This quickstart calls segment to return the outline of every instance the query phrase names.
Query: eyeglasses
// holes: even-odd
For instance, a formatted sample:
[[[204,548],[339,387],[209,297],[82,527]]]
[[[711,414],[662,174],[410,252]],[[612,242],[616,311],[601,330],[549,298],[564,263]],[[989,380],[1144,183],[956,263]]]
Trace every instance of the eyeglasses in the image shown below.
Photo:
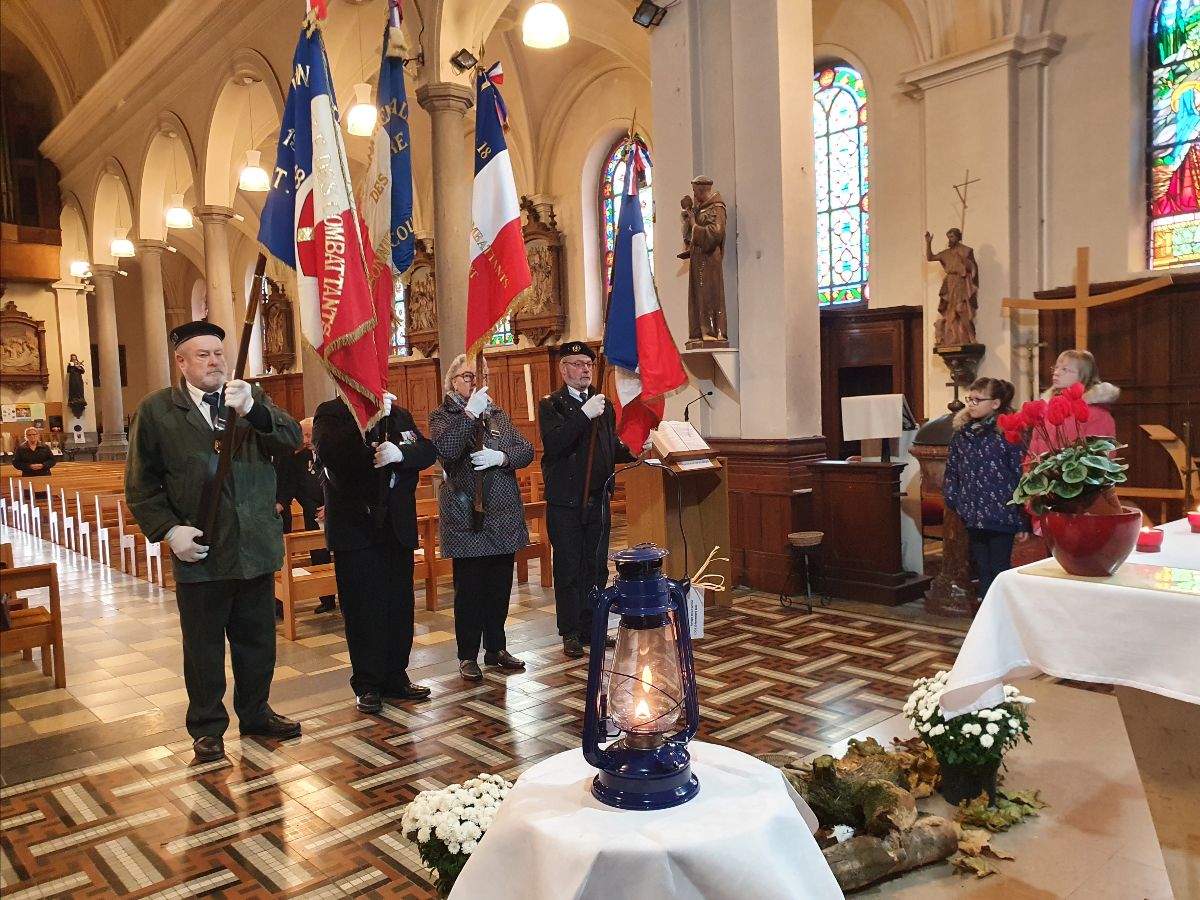
[[[1058,365],[1056,364],[1051,371],[1058,372],[1062,372],[1066,373],[1079,374],[1079,369],[1070,367],[1063,365]]]
[[[463,372],[454,376],[454,380],[460,378],[469,383],[474,383],[477,379],[475,373],[469,372]]]
[[[996,399],[997,398],[985,397],[981,397],[969,396],[967,399],[967,404],[973,406],[981,403],[985,403]]]
[[[594,363],[591,361],[565,361],[565,365],[576,370],[590,370],[594,367]]]

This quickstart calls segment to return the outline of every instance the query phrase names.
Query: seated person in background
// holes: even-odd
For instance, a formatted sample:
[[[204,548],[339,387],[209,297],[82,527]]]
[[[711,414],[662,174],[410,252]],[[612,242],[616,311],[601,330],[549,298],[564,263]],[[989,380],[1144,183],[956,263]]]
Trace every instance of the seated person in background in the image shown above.
[[[302,507],[304,530],[313,531],[319,528],[319,518],[324,506],[324,492],[319,467],[312,441],[313,419],[309,417],[300,421],[302,440],[301,446],[293,453],[276,458],[277,487],[276,494],[276,510],[283,519],[283,533],[290,533],[293,529],[291,506],[293,499]],[[314,550],[309,554],[312,565],[322,565],[330,562],[329,550]],[[335,608],[335,596],[322,596],[315,612],[332,612]]]
[[[12,463],[25,476],[48,476],[51,469],[57,461],[49,447],[40,442],[40,434],[37,428],[30,427],[25,430],[25,441],[17,446],[14,451]]]

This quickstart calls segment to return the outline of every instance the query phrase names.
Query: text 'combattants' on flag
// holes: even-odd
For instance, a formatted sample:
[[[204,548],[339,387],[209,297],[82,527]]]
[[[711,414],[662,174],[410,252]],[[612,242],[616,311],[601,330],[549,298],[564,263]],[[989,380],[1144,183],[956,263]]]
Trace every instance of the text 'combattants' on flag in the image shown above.
[[[377,99],[378,119],[371,141],[366,176],[362,182],[359,205],[372,240],[376,259],[370,275],[372,286],[389,271],[393,281],[408,270],[414,258],[413,201],[411,146],[404,69],[404,48],[401,32],[400,0],[388,0],[388,21],[384,33]]]
[[[651,268],[637,186],[639,174],[649,163],[637,141],[627,142],[626,174],[614,250],[611,295],[605,329],[604,354],[614,367],[618,399],[618,437],[635,453],[641,450],[651,432],[662,419],[666,396],[687,384],[687,376],[658,299]]]
[[[315,350],[363,428],[379,418],[386,381],[390,333],[391,291],[383,278],[373,295],[368,276],[374,257],[365,226],[354,202],[346,153],[340,130],[332,81],[320,28],[307,21],[296,47],[271,186],[262,213],[259,240],[272,256],[295,271],[303,339]]]
[[[471,264],[469,276],[466,339],[467,353],[474,353],[486,343],[497,324],[522,301],[532,282],[520,222],[520,210],[510,157],[504,134],[506,110],[498,89],[503,74],[498,64],[477,74],[476,119],[470,250]]]

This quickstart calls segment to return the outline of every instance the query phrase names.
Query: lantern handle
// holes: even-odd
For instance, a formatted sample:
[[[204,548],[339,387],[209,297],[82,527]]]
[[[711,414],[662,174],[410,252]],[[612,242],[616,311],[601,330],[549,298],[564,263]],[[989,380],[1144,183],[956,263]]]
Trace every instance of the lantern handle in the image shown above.
[[[619,598],[620,594],[615,585],[603,591],[593,587],[589,593],[588,602],[594,608],[593,620],[592,651],[589,661],[588,684],[597,686],[595,695],[586,706],[582,744],[582,748],[585,759],[592,767],[602,769],[611,764],[612,757],[610,752],[600,747],[600,741],[607,738],[605,718],[601,713],[601,704],[606,701],[602,692],[602,673],[605,656],[604,650],[609,611]]]

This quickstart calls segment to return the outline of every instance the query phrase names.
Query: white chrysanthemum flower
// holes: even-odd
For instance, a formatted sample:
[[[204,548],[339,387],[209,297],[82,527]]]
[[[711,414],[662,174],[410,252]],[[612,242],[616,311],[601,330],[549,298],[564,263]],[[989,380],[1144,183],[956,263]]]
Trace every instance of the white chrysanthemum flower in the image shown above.
[[[990,748],[993,746],[995,739],[991,734],[985,734],[980,737],[980,744],[985,748]]]
[[[996,723],[992,722],[986,726],[986,730],[989,735],[996,735],[1000,729]]]
[[[1008,727],[1014,730],[1019,730],[1020,726],[1019,720],[1015,718],[1010,718],[1008,721]]]

